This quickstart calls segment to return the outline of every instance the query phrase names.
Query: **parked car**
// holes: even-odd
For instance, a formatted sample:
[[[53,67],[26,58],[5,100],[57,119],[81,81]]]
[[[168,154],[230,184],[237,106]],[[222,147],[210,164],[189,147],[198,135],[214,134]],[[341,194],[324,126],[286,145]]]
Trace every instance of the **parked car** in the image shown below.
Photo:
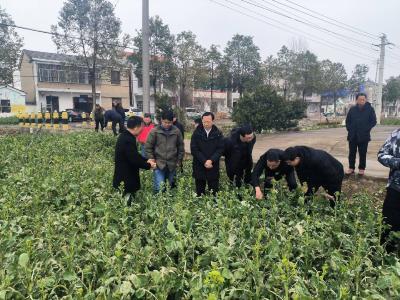
[[[192,120],[199,118],[201,118],[202,114],[202,113],[199,112],[196,108],[192,107],[187,107],[186,109],[185,107],[185,112],[188,119],[194,119]]]
[[[72,109],[66,109],[66,111],[68,114],[68,118],[69,122],[81,122],[83,121],[82,116],[82,112],[77,111]]]
[[[138,108],[130,107],[129,109],[125,109],[126,116],[126,120],[127,119],[132,116],[138,116],[142,117],[143,115],[143,114],[142,110]]]

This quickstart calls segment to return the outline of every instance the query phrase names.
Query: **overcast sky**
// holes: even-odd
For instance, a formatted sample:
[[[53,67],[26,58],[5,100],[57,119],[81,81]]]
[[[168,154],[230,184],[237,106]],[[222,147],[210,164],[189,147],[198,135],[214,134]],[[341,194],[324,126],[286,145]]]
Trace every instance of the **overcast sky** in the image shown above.
[[[376,60],[380,54],[366,43],[379,43],[379,38],[371,38],[348,31],[280,5],[278,2],[300,9],[293,2],[320,13],[324,15],[377,36],[382,33],[386,33],[390,42],[396,43],[398,48],[389,49],[386,57],[385,78],[400,75],[400,28],[399,24],[400,0],[263,0],[214,0],[241,11],[241,14],[221,6],[210,0],[150,0],[150,16],[159,15],[175,34],[185,30],[192,30],[197,36],[198,40],[204,47],[208,47],[212,44],[220,45],[222,51],[227,41],[236,33],[253,36],[263,59],[270,55],[275,55],[282,45],[291,45],[291,41],[301,38],[306,41],[307,48],[316,54],[321,59],[329,59],[344,63],[349,75],[357,63],[364,63],[370,66],[370,78],[375,80]],[[45,30],[49,30],[52,24],[56,24],[59,12],[63,4],[63,0],[0,0],[0,6],[10,14],[17,25]],[[124,32],[133,35],[141,26],[141,0],[111,0],[116,6],[116,14],[122,21]],[[32,50],[55,52],[55,47],[48,35],[21,30],[17,30],[24,39],[24,48]],[[333,33],[318,31],[306,25],[268,11],[264,8],[274,10],[302,21],[313,23]],[[288,32],[265,23],[271,23],[292,31]],[[346,37],[351,37],[353,42],[348,43]],[[255,7],[245,2],[255,3]],[[331,49],[327,44],[336,47]],[[234,2],[242,7],[234,6]],[[253,15],[249,17],[242,14]],[[270,19],[277,20],[279,24]],[[314,41],[319,39],[320,43]]]

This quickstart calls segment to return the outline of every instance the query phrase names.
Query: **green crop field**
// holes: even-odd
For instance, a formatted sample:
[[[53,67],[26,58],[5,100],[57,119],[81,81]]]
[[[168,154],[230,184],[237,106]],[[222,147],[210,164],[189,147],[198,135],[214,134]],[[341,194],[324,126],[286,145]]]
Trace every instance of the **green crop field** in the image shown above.
[[[397,257],[387,255],[379,244],[379,236],[382,229],[380,211],[375,208],[372,197],[365,194],[357,194],[343,200],[335,209],[331,209],[327,201],[318,196],[306,205],[301,190],[291,193],[279,182],[267,200],[256,201],[250,189],[234,190],[223,177],[221,190],[216,200],[210,196],[195,198],[190,163],[186,162],[184,172],[179,174],[178,185],[175,190],[167,190],[163,195],[152,195],[151,171],[142,171],[142,189],[131,207],[127,207],[124,198],[111,187],[115,138],[108,134],[95,134],[85,133],[0,136],[0,299],[400,299],[400,263]]]

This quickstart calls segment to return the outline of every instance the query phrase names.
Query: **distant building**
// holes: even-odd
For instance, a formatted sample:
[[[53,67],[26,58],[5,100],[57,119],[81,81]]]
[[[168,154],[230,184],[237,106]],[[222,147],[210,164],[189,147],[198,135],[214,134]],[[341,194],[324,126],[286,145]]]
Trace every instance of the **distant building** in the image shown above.
[[[7,116],[16,114],[19,112],[25,112],[26,110],[25,99],[26,95],[23,91],[8,85],[0,86],[0,116]]]

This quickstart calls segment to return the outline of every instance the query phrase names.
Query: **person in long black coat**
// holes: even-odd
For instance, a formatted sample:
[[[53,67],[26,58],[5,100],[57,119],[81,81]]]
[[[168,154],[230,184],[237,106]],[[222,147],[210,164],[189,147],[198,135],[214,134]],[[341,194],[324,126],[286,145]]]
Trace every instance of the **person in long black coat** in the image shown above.
[[[198,126],[192,134],[191,143],[191,153],[193,157],[193,176],[195,180],[197,196],[200,196],[205,193],[206,185],[208,185],[208,189],[211,190],[214,195],[219,191],[219,179],[220,173],[219,162],[224,150],[224,144],[222,132],[213,124],[214,116],[211,112],[205,112],[202,117],[202,124]]]
[[[344,175],[343,165],[331,155],[325,151],[311,148],[306,146],[298,146],[287,148],[284,152],[284,157],[287,164],[294,167],[301,184],[307,183],[308,189],[305,196],[311,196],[321,187],[323,187],[327,193],[327,197],[330,201],[331,206],[334,207],[337,199],[336,194],[341,192],[342,183]]]
[[[347,139],[349,144],[349,168],[346,172],[346,175],[354,174],[357,149],[359,153],[359,175],[364,175],[366,164],[366,160],[368,144],[371,139],[370,132],[377,122],[375,112],[370,103],[366,101],[367,98],[365,93],[360,93],[356,95],[356,100],[357,104],[350,109],[346,118],[346,126],[348,133]]]
[[[247,125],[233,129],[230,136],[224,139],[224,151],[226,170],[229,180],[234,183],[236,187],[240,187],[243,181],[248,185],[251,181],[251,173],[253,165],[252,153],[254,145],[256,141],[256,137],[251,126]]]
[[[297,185],[294,168],[286,163],[284,159],[284,151],[279,149],[270,149],[262,155],[259,159],[253,170],[252,175],[252,184],[255,190],[257,199],[262,199],[267,192],[273,187],[272,178],[278,181],[285,177],[289,190],[293,190],[297,188]],[[263,172],[264,174],[264,195],[261,190],[260,185],[260,178]]]
[[[115,110],[107,110],[104,115],[105,123],[105,127],[107,127],[108,123],[108,122],[112,122],[112,129],[115,136],[117,135],[116,124],[119,124],[119,129],[120,133],[122,132],[124,127],[122,118],[120,114]]]
[[[113,180],[113,188],[119,188],[122,182],[124,185],[124,195],[130,194],[128,204],[129,206],[135,194],[140,188],[140,182],[139,169],[144,169],[148,170],[151,168],[155,168],[155,163],[147,161],[144,157],[139,154],[136,142],[136,138],[141,132],[143,125],[143,119],[137,116],[134,116],[129,119],[127,123],[127,127],[119,136],[116,144],[115,153],[115,166]]]

